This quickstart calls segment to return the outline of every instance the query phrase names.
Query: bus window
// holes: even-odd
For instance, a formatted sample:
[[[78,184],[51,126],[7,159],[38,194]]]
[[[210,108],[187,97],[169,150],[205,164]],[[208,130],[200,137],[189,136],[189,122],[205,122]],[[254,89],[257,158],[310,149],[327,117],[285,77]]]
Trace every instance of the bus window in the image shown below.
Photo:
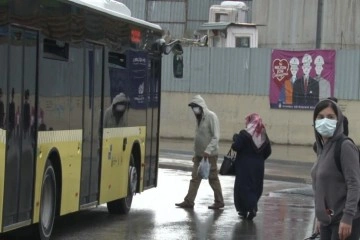
[[[58,60],[66,61],[68,60],[69,50],[69,44],[62,41],[60,41],[49,39],[44,39],[44,57],[46,58]]]

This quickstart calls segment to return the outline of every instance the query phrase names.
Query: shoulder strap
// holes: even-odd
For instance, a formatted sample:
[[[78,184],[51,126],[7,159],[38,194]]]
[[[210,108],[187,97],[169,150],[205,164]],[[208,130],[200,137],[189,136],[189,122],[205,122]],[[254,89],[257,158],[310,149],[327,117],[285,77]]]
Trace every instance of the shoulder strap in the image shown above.
[[[335,155],[335,163],[337,167],[337,168],[342,174],[341,159],[341,148],[343,141],[345,141],[347,139],[354,143],[354,141],[350,138],[344,135],[339,139],[337,140],[334,151],[335,152],[334,157]]]

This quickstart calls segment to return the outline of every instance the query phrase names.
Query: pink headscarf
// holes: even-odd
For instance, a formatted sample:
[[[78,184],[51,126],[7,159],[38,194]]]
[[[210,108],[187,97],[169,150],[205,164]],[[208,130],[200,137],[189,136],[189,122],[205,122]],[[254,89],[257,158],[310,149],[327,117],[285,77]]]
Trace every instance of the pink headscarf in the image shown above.
[[[253,141],[257,148],[260,148],[266,140],[266,135],[265,126],[263,125],[261,117],[257,114],[255,113],[251,113],[253,114],[248,115],[245,119],[246,128],[245,129],[252,137]]]

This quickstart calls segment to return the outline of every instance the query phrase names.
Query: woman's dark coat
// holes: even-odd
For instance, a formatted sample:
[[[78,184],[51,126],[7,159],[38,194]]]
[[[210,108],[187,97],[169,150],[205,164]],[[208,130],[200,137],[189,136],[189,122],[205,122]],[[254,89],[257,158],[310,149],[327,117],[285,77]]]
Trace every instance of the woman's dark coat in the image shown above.
[[[264,161],[271,155],[271,146],[267,135],[265,141],[259,150],[254,143],[250,134],[246,130],[242,130],[234,137],[234,141],[232,145],[232,149],[237,152],[235,163],[235,170],[236,176],[234,188],[234,197],[235,207],[238,212],[247,212],[251,210],[257,211],[257,203],[261,196],[263,191],[264,169]]]

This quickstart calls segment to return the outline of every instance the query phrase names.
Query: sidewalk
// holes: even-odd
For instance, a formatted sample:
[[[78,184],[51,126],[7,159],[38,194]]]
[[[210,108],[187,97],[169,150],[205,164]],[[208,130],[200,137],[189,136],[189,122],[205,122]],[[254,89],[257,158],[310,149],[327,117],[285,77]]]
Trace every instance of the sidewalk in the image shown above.
[[[311,182],[311,178],[310,174],[311,168],[316,158],[311,146],[300,146],[280,145],[272,144],[272,153],[268,160],[265,163],[265,179],[270,180],[277,180],[310,184]],[[164,168],[178,169],[186,171],[191,171],[192,165],[192,160],[191,162],[193,143],[191,139],[175,139],[161,138],[159,148],[160,152],[159,167]],[[220,142],[218,166],[220,168],[224,154],[225,156],[230,149],[231,142]]]

